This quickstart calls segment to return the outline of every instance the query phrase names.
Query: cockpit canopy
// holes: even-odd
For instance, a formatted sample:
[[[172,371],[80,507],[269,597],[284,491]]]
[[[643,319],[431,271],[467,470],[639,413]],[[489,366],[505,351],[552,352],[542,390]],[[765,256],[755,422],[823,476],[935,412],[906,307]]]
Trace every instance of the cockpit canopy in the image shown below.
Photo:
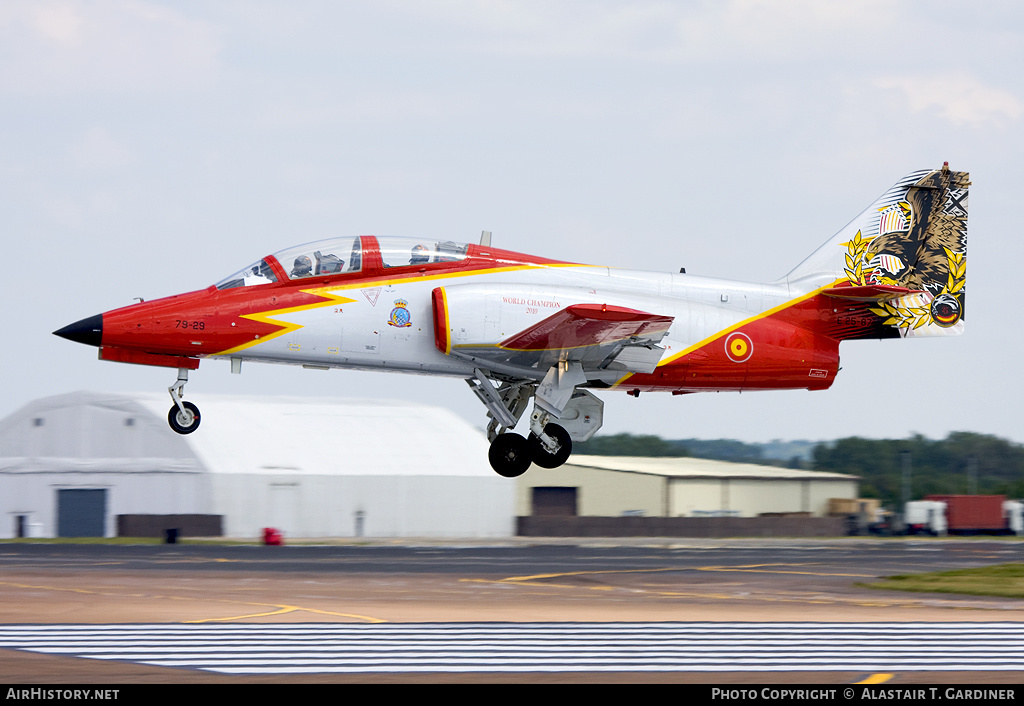
[[[399,237],[380,237],[378,241],[383,267],[387,268],[440,263],[453,263],[465,259],[468,247],[466,244],[444,241],[437,242],[429,240]]]
[[[293,280],[322,275],[330,275],[357,272],[362,269],[362,246],[360,237],[349,237],[318,241],[294,247],[273,254],[285,271],[289,279]]]
[[[277,277],[266,259],[263,259],[223,279],[215,285],[217,289],[221,290],[244,286],[250,286],[273,283],[277,281]]]
[[[292,281],[310,277],[354,273],[364,270],[367,250],[374,248],[379,252],[380,267],[391,268],[458,262],[466,258],[468,246],[460,243],[400,237],[372,237],[359,236],[322,240],[290,248],[263,259],[222,280],[215,285],[220,290],[244,286],[254,286],[277,282],[278,278],[270,259],[276,260],[287,279]]]

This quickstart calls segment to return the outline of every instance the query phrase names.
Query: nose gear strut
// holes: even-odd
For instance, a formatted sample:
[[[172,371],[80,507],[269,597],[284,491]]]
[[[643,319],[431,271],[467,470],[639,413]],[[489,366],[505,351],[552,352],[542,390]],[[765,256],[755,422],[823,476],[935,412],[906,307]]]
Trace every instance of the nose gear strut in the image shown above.
[[[167,389],[174,404],[168,412],[168,422],[171,428],[179,434],[188,434],[194,432],[199,426],[201,419],[199,409],[195,404],[183,400],[184,388],[188,380],[188,368],[178,368],[177,380]]]

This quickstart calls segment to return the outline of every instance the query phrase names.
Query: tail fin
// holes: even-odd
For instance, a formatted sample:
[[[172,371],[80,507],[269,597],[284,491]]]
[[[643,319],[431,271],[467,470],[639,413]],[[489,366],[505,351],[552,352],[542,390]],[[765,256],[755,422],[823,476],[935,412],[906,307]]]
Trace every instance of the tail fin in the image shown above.
[[[843,288],[853,288],[848,298],[864,301],[863,292],[870,290],[872,302],[863,305],[865,312],[873,315],[872,333],[864,330],[844,338],[962,334],[964,326],[967,238],[968,173],[951,171],[946,163],[940,170],[914,172],[902,179],[836,235],[787,275],[785,281],[794,292],[807,293],[826,288],[827,295],[843,298]]]

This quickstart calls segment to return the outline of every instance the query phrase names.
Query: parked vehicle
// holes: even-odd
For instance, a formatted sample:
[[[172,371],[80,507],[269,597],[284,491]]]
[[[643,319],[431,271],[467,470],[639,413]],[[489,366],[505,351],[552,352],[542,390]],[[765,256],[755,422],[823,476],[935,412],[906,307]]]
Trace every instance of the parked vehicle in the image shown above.
[[[908,530],[912,526],[921,531],[933,534],[1019,534],[1024,533],[1024,503],[1009,501],[1002,495],[928,495],[925,500],[907,503],[905,514]],[[939,506],[944,506],[944,512],[938,512]],[[941,532],[943,519],[946,527]]]
[[[932,500],[911,501],[905,505],[904,520],[906,533],[911,535],[920,534],[928,534],[934,536],[941,536],[947,534],[948,528],[946,517],[947,507],[947,502]]]

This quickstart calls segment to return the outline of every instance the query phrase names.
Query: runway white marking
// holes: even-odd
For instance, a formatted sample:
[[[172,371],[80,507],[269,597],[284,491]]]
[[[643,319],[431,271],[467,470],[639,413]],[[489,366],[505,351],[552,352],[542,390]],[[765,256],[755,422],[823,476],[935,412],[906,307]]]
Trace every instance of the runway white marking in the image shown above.
[[[279,624],[187,625],[161,624],[86,625],[0,625],[0,648],[91,659],[113,660],[233,674],[349,673],[368,672],[504,672],[667,671],[709,672],[770,671],[1024,671],[1024,623],[619,623]]]

